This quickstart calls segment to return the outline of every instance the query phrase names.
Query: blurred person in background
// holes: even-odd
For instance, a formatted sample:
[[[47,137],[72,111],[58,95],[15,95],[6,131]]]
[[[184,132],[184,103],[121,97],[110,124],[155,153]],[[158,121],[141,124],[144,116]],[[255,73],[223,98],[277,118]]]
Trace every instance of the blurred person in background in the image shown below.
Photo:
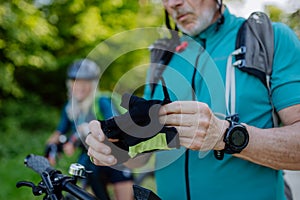
[[[130,200],[133,199],[132,185],[133,183],[133,176],[131,172],[128,168],[121,166],[117,169],[106,166],[96,166],[90,161],[84,141],[89,132],[88,123],[92,120],[96,119],[101,120],[109,118],[120,113],[121,109],[108,92],[95,92],[97,88],[100,72],[100,68],[95,62],[88,59],[83,59],[76,61],[68,68],[67,77],[68,101],[62,110],[59,124],[57,128],[48,140],[45,155],[48,159],[51,165],[56,165],[57,154],[59,151],[64,152],[67,156],[71,156],[75,153],[76,148],[80,148],[81,152],[78,161],[78,163],[83,165],[87,171],[92,171],[92,173],[88,173],[86,181],[82,183],[84,188],[90,185],[95,195],[102,200],[110,199],[110,195],[107,189],[108,184],[111,183],[113,186],[114,199]]]

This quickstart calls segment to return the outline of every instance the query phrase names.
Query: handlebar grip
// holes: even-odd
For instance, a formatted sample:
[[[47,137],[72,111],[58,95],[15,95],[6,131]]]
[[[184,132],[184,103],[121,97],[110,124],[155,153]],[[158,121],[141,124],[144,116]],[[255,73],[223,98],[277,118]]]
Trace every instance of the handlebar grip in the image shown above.
[[[42,173],[48,169],[52,169],[52,168],[49,162],[45,157],[31,154],[25,158],[24,163],[26,166],[30,168],[36,172],[40,175],[42,175]]]
[[[79,199],[90,200],[96,200],[98,199],[85,191],[85,190],[70,182],[66,182],[63,186],[65,191],[66,191],[73,195]]]
[[[42,176],[43,180],[44,183],[47,188],[46,194],[50,195],[50,199],[55,199],[56,197],[56,192],[65,191],[66,191],[72,194],[79,199],[90,200],[96,200],[97,198],[87,192],[86,191],[75,184],[73,184],[74,179],[70,179],[70,178],[63,175],[58,171],[51,167],[51,166],[48,160],[43,156],[36,155],[32,154],[30,154],[25,158],[24,163],[25,165],[33,170]],[[52,185],[52,179],[55,179],[56,177],[59,181],[59,185],[55,186],[58,187],[58,191],[52,191],[53,187],[46,184],[48,182]],[[44,179],[44,178],[49,178],[49,182]],[[52,178],[50,180],[49,173]]]

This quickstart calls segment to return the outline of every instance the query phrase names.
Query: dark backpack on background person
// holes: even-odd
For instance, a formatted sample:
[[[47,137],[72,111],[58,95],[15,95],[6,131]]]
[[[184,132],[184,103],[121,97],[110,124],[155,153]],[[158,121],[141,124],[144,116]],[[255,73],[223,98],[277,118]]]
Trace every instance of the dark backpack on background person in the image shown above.
[[[253,12],[243,23],[239,29],[236,39],[236,51],[240,53],[235,55],[235,62],[232,64],[240,70],[256,77],[265,85],[268,91],[269,99],[272,106],[272,113],[273,127],[279,126],[278,116],[272,102],[271,94],[271,86],[270,82],[272,73],[274,50],[274,36],[272,22],[266,14],[262,12]],[[176,49],[180,43],[178,37],[174,37],[173,33],[171,38],[165,38],[159,39],[150,47],[151,55],[150,78],[151,97],[153,96],[156,84],[161,79],[163,72],[171,59]],[[293,200],[291,189],[286,181],[284,181],[284,189],[287,200]],[[175,41],[176,45],[170,44]],[[167,58],[163,57],[167,55]]]

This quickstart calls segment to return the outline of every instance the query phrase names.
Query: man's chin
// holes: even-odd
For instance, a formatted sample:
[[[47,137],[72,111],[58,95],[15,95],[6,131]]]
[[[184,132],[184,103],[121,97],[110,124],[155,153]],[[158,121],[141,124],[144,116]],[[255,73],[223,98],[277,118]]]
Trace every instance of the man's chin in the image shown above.
[[[190,36],[197,36],[202,30],[197,29],[196,30],[195,25],[190,25],[182,26],[178,25],[178,28],[184,33]]]
[[[182,32],[188,35],[193,37],[198,35],[200,32],[200,31],[189,30],[183,29],[185,30],[181,30]]]

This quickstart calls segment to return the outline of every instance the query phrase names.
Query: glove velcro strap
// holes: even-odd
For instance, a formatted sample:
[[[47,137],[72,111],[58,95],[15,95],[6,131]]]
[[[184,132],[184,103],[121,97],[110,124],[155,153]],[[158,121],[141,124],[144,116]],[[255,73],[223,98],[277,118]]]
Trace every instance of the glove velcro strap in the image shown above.
[[[129,146],[129,156],[132,158],[141,153],[148,152],[156,150],[168,150],[172,149],[168,147],[168,145],[166,135],[165,133],[158,133],[158,134],[151,138],[145,141],[139,143],[133,146]]]
[[[149,152],[157,150],[169,150],[173,148],[178,148],[180,147],[179,136],[177,131],[176,128],[172,127],[165,127],[160,131],[162,132],[157,133],[154,137],[150,138],[147,139],[134,145],[129,145],[129,150],[128,155],[132,158],[136,156],[137,154],[142,153]]]

